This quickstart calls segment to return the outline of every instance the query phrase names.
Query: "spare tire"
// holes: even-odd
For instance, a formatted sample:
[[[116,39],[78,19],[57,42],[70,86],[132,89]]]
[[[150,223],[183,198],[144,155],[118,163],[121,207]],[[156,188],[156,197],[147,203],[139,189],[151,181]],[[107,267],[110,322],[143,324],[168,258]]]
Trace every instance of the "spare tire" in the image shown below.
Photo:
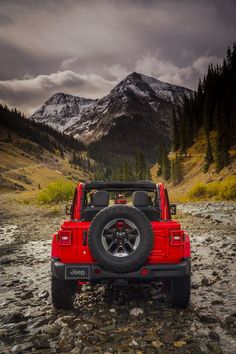
[[[91,224],[88,234],[88,243],[92,255],[99,265],[106,270],[117,273],[123,273],[135,271],[141,267],[149,256],[152,249],[154,240],[152,227],[148,219],[141,211],[134,207],[121,205],[116,205],[114,206],[105,208],[96,215]]]

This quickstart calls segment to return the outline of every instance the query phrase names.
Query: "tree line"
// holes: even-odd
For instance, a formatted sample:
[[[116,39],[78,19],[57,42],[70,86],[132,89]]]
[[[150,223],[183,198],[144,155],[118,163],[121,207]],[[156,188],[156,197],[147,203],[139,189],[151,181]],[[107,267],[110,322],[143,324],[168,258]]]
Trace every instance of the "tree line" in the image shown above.
[[[229,149],[236,144],[236,76],[236,44],[233,44],[232,48],[228,47],[227,53],[222,65],[209,65],[207,73],[199,83],[197,91],[193,95],[184,97],[183,108],[173,112],[173,151],[180,151],[181,154],[186,154],[189,147],[191,147],[195,139],[200,128],[203,127],[206,133],[207,145],[205,153],[205,157],[204,172],[207,172],[211,164],[215,161],[216,170],[219,171],[230,163],[229,153]],[[212,130],[216,131],[216,145],[214,153],[210,142],[209,135]]]
[[[124,181],[146,180],[150,180],[151,178],[148,163],[143,152],[141,151],[137,151],[134,157],[128,159],[116,158],[113,162],[111,166],[103,165],[97,165],[97,170],[95,174],[95,179],[100,180]]]
[[[19,135],[23,138],[28,139],[36,143],[47,150],[51,152],[55,152],[55,150],[59,150],[63,158],[63,152],[65,149],[73,151],[85,151],[86,149],[83,143],[79,142],[71,136],[61,133],[46,125],[32,121],[28,119],[20,112],[15,109],[10,109],[6,106],[0,105],[0,125],[1,125],[13,131]]]
[[[214,161],[217,173],[230,163],[229,149],[236,145],[236,48],[236,44],[233,44],[232,48],[228,47],[227,53],[223,61],[223,65],[209,65],[208,70],[203,79],[199,81],[197,91],[191,95],[183,97],[183,106],[173,110],[173,129],[172,150],[175,154],[175,158],[169,159],[169,151],[165,148],[160,148],[157,160],[159,164],[158,176],[162,176],[165,180],[170,181],[175,185],[179,183],[183,178],[182,156],[187,154],[187,149],[192,146],[200,128],[203,128],[206,136],[206,143],[203,172],[206,173]],[[216,143],[215,147],[211,146],[210,137],[210,131],[216,131]]]

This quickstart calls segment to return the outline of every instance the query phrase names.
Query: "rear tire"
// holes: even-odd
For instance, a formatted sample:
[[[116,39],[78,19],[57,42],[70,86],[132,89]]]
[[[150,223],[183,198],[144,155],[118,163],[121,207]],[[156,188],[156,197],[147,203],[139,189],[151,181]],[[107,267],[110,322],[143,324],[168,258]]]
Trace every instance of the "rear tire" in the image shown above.
[[[168,285],[167,290],[168,303],[170,307],[184,308],[188,307],[190,301],[191,287],[191,277],[189,276],[184,276],[186,277],[177,278],[169,281]]]
[[[56,277],[52,275],[51,280],[51,293],[52,301],[54,308],[59,310],[61,309],[68,310],[72,308],[73,308],[74,299],[77,291],[78,290],[77,283],[76,281],[72,280],[64,280],[57,278]]]
[[[116,273],[126,273],[136,271],[145,263],[153,248],[154,240],[153,231],[149,220],[140,210],[134,207],[123,205],[116,205],[102,209],[94,218],[90,226],[88,237],[88,245],[93,257],[102,268],[108,271]],[[122,257],[115,256],[109,253],[105,248],[102,242],[102,236],[105,226],[111,222],[119,219],[123,219],[132,223],[139,233],[140,241],[136,249],[129,255]],[[115,239],[117,236],[114,236]]]

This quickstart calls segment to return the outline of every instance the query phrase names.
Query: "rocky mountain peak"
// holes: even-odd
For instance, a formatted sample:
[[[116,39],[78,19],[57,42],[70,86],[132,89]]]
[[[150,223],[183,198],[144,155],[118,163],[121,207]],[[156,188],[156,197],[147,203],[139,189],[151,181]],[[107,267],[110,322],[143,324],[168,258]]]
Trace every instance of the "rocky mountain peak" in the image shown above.
[[[112,141],[116,140],[121,134],[120,140],[123,140],[122,133],[128,139],[129,135],[135,131],[137,143],[141,143],[146,135],[144,145],[147,139],[153,145],[152,140],[158,137],[167,142],[171,141],[172,119],[172,114],[173,108],[182,104],[184,95],[190,95],[192,91],[183,87],[163,82],[155,78],[142,74],[136,72],[132,72],[114,87],[109,94],[100,99],[94,100],[68,94],[61,92],[56,93],[50,98],[32,115],[30,119],[49,125],[55,129],[65,133],[71,135],[87,144],[104,139],[112,134]]]

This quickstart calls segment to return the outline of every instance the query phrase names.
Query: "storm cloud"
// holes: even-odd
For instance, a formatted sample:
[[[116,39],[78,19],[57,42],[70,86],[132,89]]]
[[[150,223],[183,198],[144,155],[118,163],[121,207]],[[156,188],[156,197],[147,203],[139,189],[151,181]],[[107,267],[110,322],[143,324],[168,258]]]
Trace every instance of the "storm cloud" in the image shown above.
[[[61,91],[87,97],[101,97],[108,93],[115,84],[129,73],[135,71],[154,76],[164,81],[189,87],[196,88],[198,80],[205,72],[209,63],[221,62],[228,46],[234,42],[236,30],[234,15],[236,11],[236,1],[205,1],[169,0],[163,1],[139,0],[89,0],[85,1],[67,0],[33,0],[10,1],[0,0],[0,101],[30,114],[51,95],[56,92]]]

